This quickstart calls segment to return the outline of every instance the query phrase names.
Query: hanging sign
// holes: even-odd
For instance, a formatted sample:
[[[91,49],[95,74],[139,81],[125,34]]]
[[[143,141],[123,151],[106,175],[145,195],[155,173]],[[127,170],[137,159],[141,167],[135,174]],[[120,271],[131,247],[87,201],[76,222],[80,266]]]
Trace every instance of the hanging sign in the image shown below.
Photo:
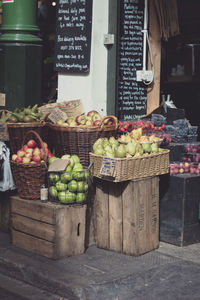
[[[56,71],[63,72],[77,72],[75,73],[89,72],[90,64],[91,40],[92,16],[92,0],[57,0],[56,36],[55,43],[56,43],[55,52],[55,63],[54,67]]]
[[[3,5],[5,3],[13,3],[15,1],[13,0],[2,0]]]

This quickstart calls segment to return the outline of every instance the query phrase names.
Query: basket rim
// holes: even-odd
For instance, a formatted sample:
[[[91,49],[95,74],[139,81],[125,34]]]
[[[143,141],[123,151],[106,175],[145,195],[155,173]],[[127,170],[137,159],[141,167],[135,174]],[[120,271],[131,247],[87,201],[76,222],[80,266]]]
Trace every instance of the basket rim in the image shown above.
[[[37,127],[35,126],[42,127],[46,125],[46,123],[44,122],[26,122],[28,123],[20,122],[15,123],[9,122],[6,123],[8,128],[19,127]]]
[[[102,127],[98,126],[89,126],[91,127],[85,126],[80,126],[82,125],[74,126],[65,126],[54,124],[47,124],[54,130],[58,131],[71,132],[71,131],[78,132],[89,132],[102,131],[106,131],[117,130],[115,126],[116,125],[106,125]]]
[[[131,160],[144,159],[152,157],[158,156],[164,153],[165,154],[170,152],[171,151],[167,149],[163,149],[163,151],[156,153],[151,153],[147,155],[142,155],[137,157],[133,157],[135,156],[128,158],[130,157],[120,158],[111,158],[109,159],[115,159],[117,161],[126,161]],[[104,156],[100,155],[97,155],[91,152],[88,154],[96,158],[98,157],[101,158],[109,158],[109,157]]]
[[[10,163],[17,166],[28,167],[33,167],[44,166],[45,168],[45,162],[41,162],[35,163],[37,162],[31,163],[19,163],[15,161],[12,161],[11,159]]]

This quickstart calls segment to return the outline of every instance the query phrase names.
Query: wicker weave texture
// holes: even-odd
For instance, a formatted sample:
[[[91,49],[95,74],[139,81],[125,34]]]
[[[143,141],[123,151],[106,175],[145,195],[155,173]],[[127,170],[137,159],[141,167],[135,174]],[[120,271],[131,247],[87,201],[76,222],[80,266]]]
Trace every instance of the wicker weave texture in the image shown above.
[[[44,164],[21,164],[14,162],[11,161],[11,167],[16,186],[17,186],[18,194],[20,198],[35,200],[33,199],[39,199],[40,197],[40,190],[45,181],[46,172],[46,168]]]
[[[8,123],[8,129],[10,145],[10,149],[12,154],[17,153],[17,152],[21,147],[23,140],[23,139],[25,135],[28,131],[33,130],[38,133],[41,137],[43,141],[47,142],[48,138],[49,128],[45,123]],[[29,136],[30,139],[33,138],[33,134]]]
[[[169,150],[166,149],[159,153],[153,153],[147,156],[140,157],[134,158],[125,158],[121,159],[117,158],[115,160],[115,167],[113,177],[108,177],[100,174],[100,170],[102,166],[103,156],[99,156],[92,153],[90,153],[90,163],[92,163],[91,172],[92,175],[99,178],[110,181],[117,182],[132,180],[153,176],[165,174],[169,172]]]
[[[75,155],[75,154],[79,156],[81,162],[85,167],[89,167],[89,154],[92,150],[92,147],[95,141],[99,138],[107,137],[108,138],[111,136],[116,136],[117,132],[116,126],[106,126],[102,128],[94,127],[70,127],[68,128],[60,126],[55,125],[51,125],[52,135],[52,141],[56,156],[60,157],[65,154]]]

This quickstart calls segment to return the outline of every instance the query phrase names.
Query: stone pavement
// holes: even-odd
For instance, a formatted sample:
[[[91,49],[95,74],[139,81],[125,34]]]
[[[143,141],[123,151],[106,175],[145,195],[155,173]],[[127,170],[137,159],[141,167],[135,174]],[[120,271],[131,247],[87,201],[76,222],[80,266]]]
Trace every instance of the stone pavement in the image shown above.
[[[10,238],[9,234],[0,232],[0,300],[90,300],[181,300],[200,300],[200,244],[196,244],[188,246],[182,248],[161,242],[159,249],[150,252],[144,255],[137,257],[125,255],[97,248],[96,246],[91,246],[84,254],[55,261],[43,257],[12,246],[10,242]]]

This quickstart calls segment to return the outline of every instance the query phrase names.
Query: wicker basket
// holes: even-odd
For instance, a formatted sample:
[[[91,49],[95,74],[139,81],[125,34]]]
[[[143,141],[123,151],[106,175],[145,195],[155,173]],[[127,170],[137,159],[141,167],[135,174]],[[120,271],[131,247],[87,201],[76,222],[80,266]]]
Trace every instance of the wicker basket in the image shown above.
[[[106,180],[110,181],[117,182],[132,180],[153,176],[165,174],[169,172],[169,150],[165,149],[162,152],[149,154],[148,156],[145,156],[133,158],[121,158],[123,159],[118,158],[110,159],[114,161],[114,169],[113,176],[106,176],[99,173],[101,169],[104,157],[100,156],[90,153],[91,173],[94,176]]]
[[[95,141],[99,138],[114,136],[116,137],[118,124],[117,119],[113,116],[107,116],[102,119],[100,126],[80,127],[82,126],[71,127],[67,127],[51,124],[50,127],[52,131],[52,143],[54,143],[55,156],[61,157],[64,154],[68,154],[72,155],[75,154],[79,156],[81,162],[85,167],[89,167],[89,154],[92,150],[92,147]],[[107,119],[113,119],[113,125],[103,125],[103,122]]]
[[[9,136],[7,127],[7,123],[1,122],[0,123],[0,141],[7,141],[9,140]],[[2,113],[7,113],[10,111],[4,110],[0,110],[0,115],[2,115]]]
[[[49,128],[46,124],[45,122],[33,122],[29,123],[9,123],[7,124],[9,136],[10,146],[11,154],[13,154],[17,152],[20,148],[22,144],[23,140],[24,137],[27,132],[33,130],[33,131],[38,133],[38,134],[42,139],[43,141],[47,142],[48,140]],[[32,138],[31,134],[30,133],[29,137]]]
[[[29,163],[25,164],[12,161],[11,162],[11,167],[13,175],[18,192],[20,198],[29,199],[39,199],[40,197],[40,191],[41,187],[45,182],[45,177],[47,174],[47,170],[46,163],[33,163],[35,164]],[[36,138],[39,144],[37,145],[42,145],[43,149],[43,152],[46,154],[43,142],[38,133],[32,130],[27,132],[20,147],[21,147],[25,144],[26,140],[30,138],[30,136]],[[43,160],[47,161],[47,155]]]

